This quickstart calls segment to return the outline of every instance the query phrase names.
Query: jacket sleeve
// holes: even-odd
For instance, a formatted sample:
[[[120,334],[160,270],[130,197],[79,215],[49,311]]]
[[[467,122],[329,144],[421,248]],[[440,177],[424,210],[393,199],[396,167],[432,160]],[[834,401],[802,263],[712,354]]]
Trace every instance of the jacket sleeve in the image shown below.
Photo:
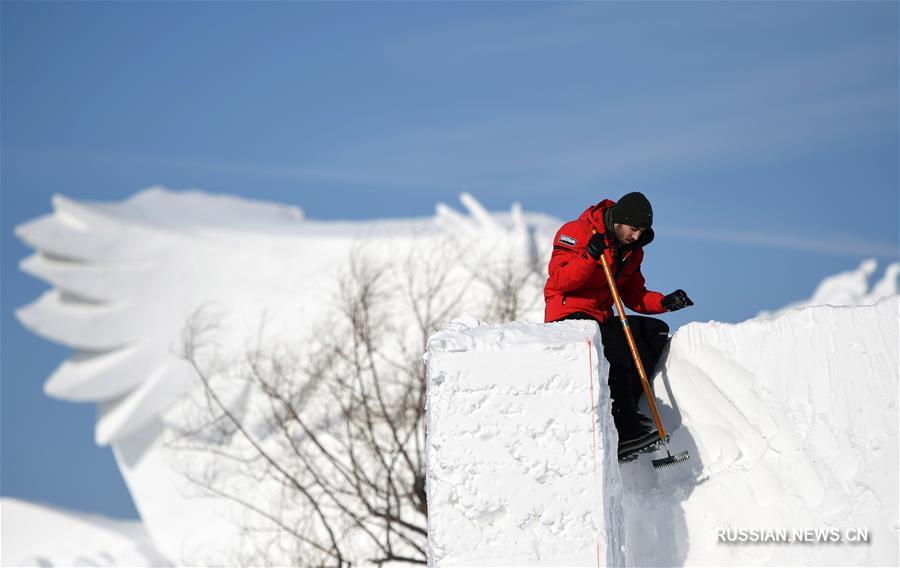
[[[650,291],[645,288],[645,280],[638,266],[633,274],[628,279],[625,283],[619,286],[623,303],[629,308],[639,313],[648,314],[658,314],[666,312],[662,304],[663,294],[655,291]]]
[[[596,261],[586,253],[587,238],[583,231],[572,223],[567,223],[556,233],[553,250],[548,268],[549,276],[547,283],[547,288],[563,292],[569,292],[577,289],[584,285],[598,267]]]

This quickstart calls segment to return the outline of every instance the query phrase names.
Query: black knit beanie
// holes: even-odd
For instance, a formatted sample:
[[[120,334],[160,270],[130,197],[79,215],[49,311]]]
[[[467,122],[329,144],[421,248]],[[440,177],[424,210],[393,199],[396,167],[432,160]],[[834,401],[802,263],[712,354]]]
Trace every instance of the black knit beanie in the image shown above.
[[[648,199],[641,192],[632,192],[625,195],[612,207],[611,216],[613,222],[644,228],[651,228],[653,215],[651,205]]]

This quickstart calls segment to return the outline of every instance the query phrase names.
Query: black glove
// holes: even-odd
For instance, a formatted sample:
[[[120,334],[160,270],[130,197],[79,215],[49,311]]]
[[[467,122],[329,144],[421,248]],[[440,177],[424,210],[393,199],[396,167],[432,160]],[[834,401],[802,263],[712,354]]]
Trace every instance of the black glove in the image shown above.
[[[595,233],[589,240],[586,248],[589,255],[595,260],[599,260],[606,248],[605,237],[603,233]]]
[[[682,289],[679,289],[674,292],[664,297],[662,301],[663,307],[669,312],[674,311],[693,305],[693,303],[687,295]]]

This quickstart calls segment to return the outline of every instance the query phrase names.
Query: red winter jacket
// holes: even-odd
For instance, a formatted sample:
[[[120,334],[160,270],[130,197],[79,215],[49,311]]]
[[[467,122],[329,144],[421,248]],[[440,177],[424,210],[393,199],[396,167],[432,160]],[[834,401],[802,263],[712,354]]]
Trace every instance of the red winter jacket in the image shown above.
[[[608,209],[616,203],[607,199],[585,210],[578,219],[564,224],[555,235],[553,250],[548,269],[549,277],[544,287],[545,307],[545,322],[552,322],[574,312],[584,312],[598,320],[601,324],[613,317],[612,305],[613,301],[601,263],[593,259],[586,251],[586,246],[595,229],[597,233],[607,234],[605,219]],[[658,314],[666,311],[662,305],[663,294],[645,289],[645,280],[639,268],[643,257],[643,247],[653,239],[653,232],[649,228],[632,247],[626,248],[614,243],[614,232],[611,225],[606,238],[607,249],[604,254],[613,273],[622,301],[629,308],[642,314]],[[622,253],[619,264],[614,264],[614,252],[617,248]]]

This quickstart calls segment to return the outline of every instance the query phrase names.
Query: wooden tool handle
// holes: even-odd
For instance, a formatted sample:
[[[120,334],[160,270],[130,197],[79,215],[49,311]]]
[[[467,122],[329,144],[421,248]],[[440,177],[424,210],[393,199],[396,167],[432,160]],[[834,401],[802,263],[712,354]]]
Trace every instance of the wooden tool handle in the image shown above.
[[[640,377],[643,389],[648,401],[649,406],[660,437],[664,442],[666,438],[666,432],[660,417],[653,393],[652,393],[648,379],[637,349],[619,293],[608,263],[605,254],[601,254],[601,262],[610,290],[612,294],[618,315],[623,327],[627,342]]]

